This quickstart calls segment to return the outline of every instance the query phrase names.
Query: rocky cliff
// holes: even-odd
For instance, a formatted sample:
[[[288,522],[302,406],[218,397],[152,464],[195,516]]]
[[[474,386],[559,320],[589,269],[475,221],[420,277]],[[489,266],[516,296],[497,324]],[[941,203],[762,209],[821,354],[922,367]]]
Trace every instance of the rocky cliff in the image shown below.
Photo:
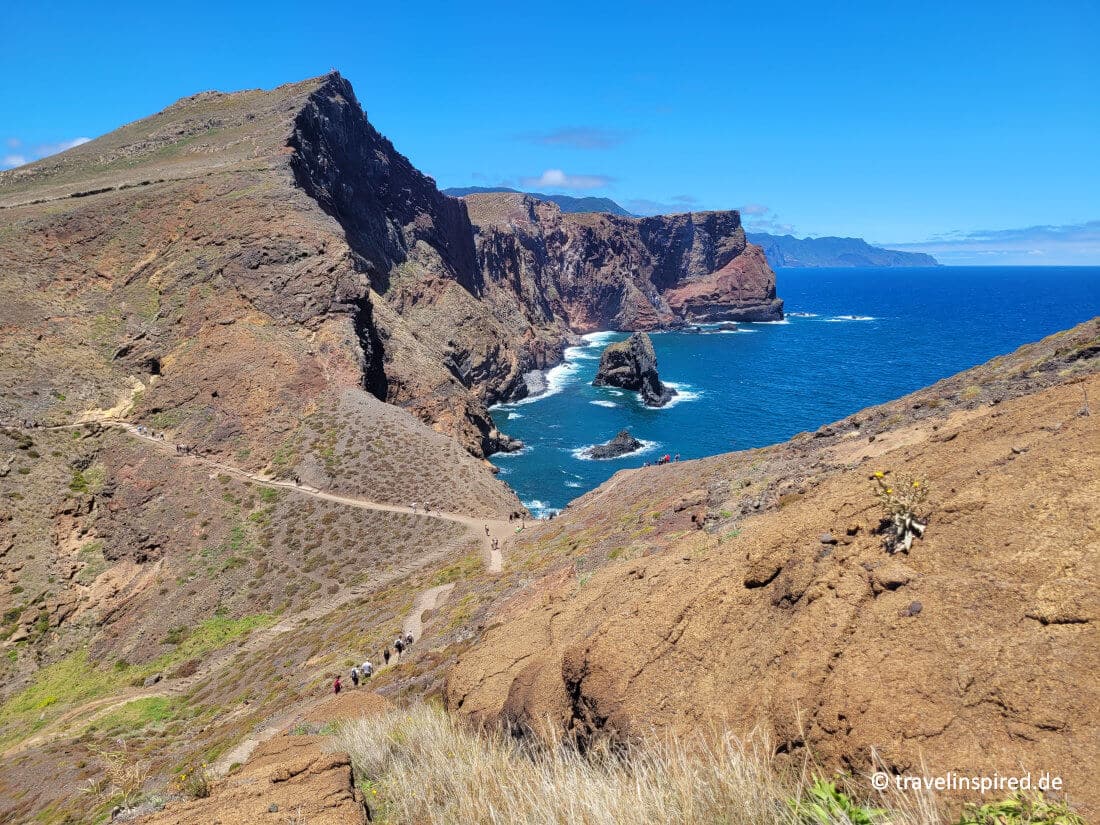
[[[758,247],[747,244],[737,211],[690,213],[636,219],[600,213],[563,214],[557,206],[518,193],[476,194],[464,198],[475,226],[478,261],[487,278],[528,299],[539,296],[532,309],[538,314],[560,318],[569,329],[583,333],[602,329],[645,330],[719,320],[761,321],[782,319],[782,301],[776,298],[775,278]]]
[[[747,245],[736,212],[687,214],[638,220],[598,214],[563,216],[558,207],[516,195],[482,195],[463,201],[445,196],[369,123],[348,81],[334,74],[267,92],[203,93],[55,158],[0,174],[0,205],[19,234],[2,237],[4,259],[36,274],[13,291],[25,295],[41,283],[54,290],[61,270],[83,298],[104,294],[84,287],[109,284],[114,302],[63,310],[61,315],[100,314],[97,343],[111,357],[92,359],[105,369],[93,393],[119,397],[129,390],[129,376],[153,375],[156,364],[173,361],[137,412],[151,414],[189,403],[205,409],[202,432],[189,415],[184,435],[222,450],[234,438],[291,426],[297,413],[270,390],[278,383],[354,385],[391,404],[403,407],[480,456],[508,445],[492,424],[485,405],[526,392],[523,374],[555,363],[571,333],[601,328],[645,329],[715,318],[768,320],[782,315],[773,278],[757,248]],[[248,350],[224,346],[250,314],[301,340],[260,391],[238,392],[233,375]],[[26,418],[44,413],[45,406],[6,399],[0,414]],[[253,445],[258,456],[278,445],[266,436]],[[215,344],[230,360],[211,356]]]
[[[676,390],[663,384],[658,376],[656,355],[649,334],[635,332],[627,340],[610,344],[602,352],[596,377],[592,382],[594,386],[612,386],[638,392],[646,406],[659,407],[668,403],[676,394]]]

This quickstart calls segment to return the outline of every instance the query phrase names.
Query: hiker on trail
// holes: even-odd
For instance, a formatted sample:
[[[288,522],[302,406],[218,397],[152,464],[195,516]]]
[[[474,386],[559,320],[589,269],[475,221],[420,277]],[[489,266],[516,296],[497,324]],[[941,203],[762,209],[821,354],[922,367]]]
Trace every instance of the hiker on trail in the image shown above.
[[[679,462],[680,460],[680,455],[678,452],[676,455],[675,453],[674,460],[675,462]]]
[[[339,695],[342,686],[341,683],[341,678],[338,674],[334,680],[333,687],[334,695]]]
[[[412,646],[414,639],[412,632],[407,632],[405,638],[405,645],[407,649]]]
[[[394,643],[394,647],[396,651],[398,658],[400,658],[403,652],[404,648],[404,644],[402,639],[399,636]]]
[[[368,660],[363,663],[361,668],[364,680],[369,679],[373,675],[374,669],[372,663]]]
[[[490,530],[488,525],[484,525],[486,526],[484,527],[486,536],[489,537],[490,535]]]
[[[386,666],[388,666],[391,653],[388,645],[383,652],[383,659]]]
[[[351,670],[351,677],[353,684],[353,686],[357,688],[359,684],[359,671],[358,667],[353,666]]]

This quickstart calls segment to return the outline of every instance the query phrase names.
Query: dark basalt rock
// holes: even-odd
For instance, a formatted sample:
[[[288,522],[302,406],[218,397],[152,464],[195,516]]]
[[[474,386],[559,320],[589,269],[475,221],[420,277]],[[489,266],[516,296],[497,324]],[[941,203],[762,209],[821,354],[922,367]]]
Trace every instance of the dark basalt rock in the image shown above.
[[[617,434],[613,439],[606,443],[592,447],[588,452],[590,457],[594,459],[607,459],[614,458],[637,451],[643,447],[642,442],[632,436],[630,432],[624,429]]]
[[[608,345],[602,354],[597,374],[593,386],[612,386],[639,392],[646,406],[659,407],[665,405],[677,394],[675,390],[664,385],[658,376],[656,355],[650,337],[645,333],[636,332],[626,340]]]

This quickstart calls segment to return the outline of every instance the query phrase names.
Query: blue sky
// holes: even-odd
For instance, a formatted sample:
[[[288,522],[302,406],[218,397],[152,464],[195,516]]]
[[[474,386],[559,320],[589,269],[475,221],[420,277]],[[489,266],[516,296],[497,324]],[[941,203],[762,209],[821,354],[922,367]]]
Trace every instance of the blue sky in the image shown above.
[[[200,90],[268,87],[337,69],[351,80],[372,122],[441,186],[500,184],[611,197],[637,212],[741,207],[750,228],[807,235],[850,235],[932,251],[948,263],[1100,263],[1100,5],[1094,0],[899,3],[557,2],[544,4],[460,3],[52,3],[11,3],[0,14],[6,42],[0,56],[0,166],[11,166],[111,130]]]

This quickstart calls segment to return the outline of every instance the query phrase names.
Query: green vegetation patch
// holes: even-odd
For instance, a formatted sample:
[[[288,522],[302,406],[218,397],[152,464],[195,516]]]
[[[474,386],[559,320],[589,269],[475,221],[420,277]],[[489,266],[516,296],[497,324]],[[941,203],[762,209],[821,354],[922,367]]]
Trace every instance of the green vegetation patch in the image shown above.
[[[15,742],[42,728],[67,709],[116,692],[136,681],[158,672],[165,671],[188,660],[204,656],[259,628],[267,627],[276,620],[273,614],[261,613],[235,619],[224,616],[214,616],[200,623],[171,651],[146,664],[131,665],[121,661],[111,668],[100,668],[88,661],[87,651],[78,651],[38,671],[32,684],[10,698],[0,708],[0,743]],[[150,707],[143,711],[151,714]]]
[[[452,564],[442,568],[435,573],[430,582],[432,587],[463,580],[481,572],[483,568],[483,561],[480,553],[471,553]]]
[[[128,680],[125,670],[99,670],[88,662],[86,651],[78,651],[53,664],[43,668],[37,673],[33,683],[6,701],[0,708],[0,742],[15,741],[42,727],[64,708],[108,694],[125,686]]]
[[[97,720],[90,726],[101,732],[116,736],[139,731],[156,724],[170,721],[176,714],[180,700],[157,696],[138,699],[120,706]]]

